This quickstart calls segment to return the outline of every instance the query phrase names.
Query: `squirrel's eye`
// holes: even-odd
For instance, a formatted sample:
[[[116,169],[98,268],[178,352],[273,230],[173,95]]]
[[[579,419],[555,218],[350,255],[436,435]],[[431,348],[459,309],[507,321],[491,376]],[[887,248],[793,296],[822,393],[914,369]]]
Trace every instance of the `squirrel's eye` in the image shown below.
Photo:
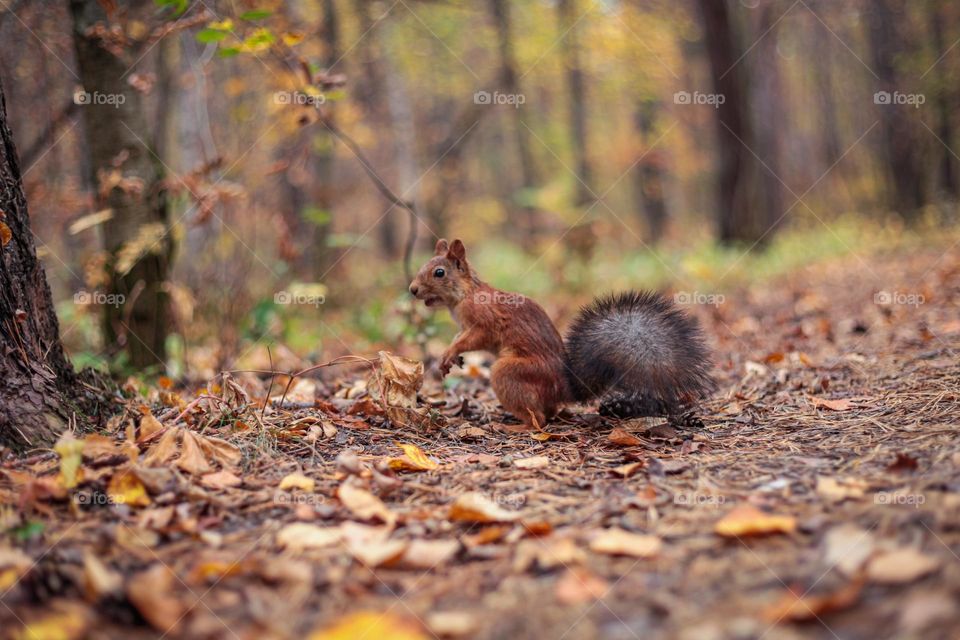
[[[434,272],[434,277],[439,278],[443,278],[445,274],[445,270],[442,268],[437,268]]]

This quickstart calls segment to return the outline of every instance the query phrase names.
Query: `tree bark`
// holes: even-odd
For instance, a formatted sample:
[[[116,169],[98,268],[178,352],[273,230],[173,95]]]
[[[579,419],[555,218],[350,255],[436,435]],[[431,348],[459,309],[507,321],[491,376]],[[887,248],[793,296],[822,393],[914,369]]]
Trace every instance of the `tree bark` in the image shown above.
[[[108,50],[92,32],[94,25],[107,22],[101,4],[95,0],[71,0],[77,60],[87,102],[81,106],[92,173],[90,180],[97,194],[98,206],[113,210],[113,218],[103,225],[104,246],[109,255],[108,270],[110,281],[108,292],[118,304],[103,304],[103,329],[106,342],[124,346],[131,367],[138,369],[163,369],[166,358],[165,344],[168,331],[168,296],[163,287],[172,257],[173,245],[169,232],[167,205],[161,183],[163,172],[147,142],[153,138],[147,124],[141,94],[126,81],[128,65]],[[118,174],[130,180],[111,186],[107,176]],[[120,259],[122,251],[133,257],[131,265]]]
[[[0,85],[0,224],[0,239],[3,245],[0,249],[0,444],[17,449],[52,445],[71,417],[79,385],[76,376],[66,358],[59,337],[59,327],[46,277],[37,256],[22,184],[20,167],[7,119],[3,89]],[[8,241],[5,229],[10,233]]]

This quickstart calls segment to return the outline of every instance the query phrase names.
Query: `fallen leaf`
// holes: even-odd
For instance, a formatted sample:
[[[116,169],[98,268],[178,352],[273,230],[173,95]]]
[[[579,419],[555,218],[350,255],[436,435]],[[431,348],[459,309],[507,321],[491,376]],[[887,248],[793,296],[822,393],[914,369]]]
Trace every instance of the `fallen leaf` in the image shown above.
[[[873,535],[868,531],[851,524],[844,524],[831,528],[824,537],[824,562],[829,567],[835,567],[843,574],[849,577],[857,575],[875,549],[875,541]]]
[[[520,469],[537,469],[549,466],[551,460],[546,456],[535,456],[533,457],[516,459],[512,462],[514,466]]]
[[[219,464],[224,467],[234,467],[238,465],[242,459],[242,452],[234,445],[222,439],[208,436],[198,435],[197,437],[202,451],[207,458]]]
[[[72,433],[65,432],[54,445],[54,449],[60,459],[60,472],[59,477],[62,487],[66,489],[71,489],[77,486],[78,480],[78,474],[82,460],[82,456],[84,445],[83,441],[77,440]]]
[[[165,633],[175,633],[179,626],[179,622],[187,610],[184,604],[176,595],[176,587],[180,585],[176,575],[166,566],[158,563],[132,576],[128,582],[126,591],[128,599],[152,627]]]
[[[222,489],[240,486],[243,483],[241,479],[230,471],[224,470],[217,472],[206,474],[201,477],[201,484],[209,488],[216,489]]]
[[[613,443],[622,446],[639,446],[643,444],[640,439],[621,428],[614,428],[608,436],[608,440]]]
[[[89,460],[93,460],[98,458],[119,455],[120,449],[115,441],[110,437],[94,434],[86,436],[83,440],[83,457]]]
[[[389,406],[408,408],[415,408],[417,404],[417,393],[423,384],[424,366],[422,362],[401,357],[385,351],[379,351],[380,374],[382,383],[382,400]]]
[[[151,502],[144,485],[136,474],[129,470],[124,470],[113,475],[107,487],[107,492],[110,499],[114,504],[125,504],[130,506],[139,507],[149,506]]]
[[[398,471],[428,471],[438,468],[439,464],[427,457],[425,453],[417,446],[412,444],[396,443],[404,452],[403,457],[392,458],[388,460],[388,466],[392,469]]]
[[[626,478],[631,476],[644,466],[645,462],[633,462],[616,467],[610,470],[613,474]]]
[[[558,601],[564,605],[580,605],[603,598],[611,587],[607,581],[593,574],[583,567],[574,567],[568,569],[556,583],[555,594]]]
[[[453,521],[460,521],[480,523],[503,522],[511,522],[516,520],[520,517],[519,513],[504,510],[486,496],[478,492],[467,492],[457,497],[450,509],[448,518]]]
[[[141,418],[139,434],[136,439],[136,444],[141,444],[150,439],[156,434],[164,429],[163,425],[151,414],[146,414]]]
[[[866,574],[869,581],[881,584],[907,584],[940,569],[941,563],[936,557],[924,553],[912,547],[908,547],[880,554],[872,558],[867,565]]]
[[[811,594],[799,595],[792,590],[785,593],[781,599],[768,608],[764,614],[765,618],[774,623],[783,620],[800,622],[817,619],[821,616],[836,611],[846,609],[854,605],[858,601],[864,583],[860,580],[849,583],[833,592],[821,595]]]
[[[414,620],[389,612],[359,611],[342,616],[338,621],[323,629],[314,632],[308,636],[308,640],[357,640],[363,638],[367,638],[371,640],[427,640],[428,636]]]
[[[714,531],[719,535],[727,537],[736,537],[762,535],[777,533],[793,533],[796,529],[796,519],[792,516],[785,516],[768,514],[750,505],[742,505],[733,509],[715,524]]]
[[[455,556],[460,549],[460,543],[456,540],[413,540],[408,544],[397,562],[400,566],[426,570],[435,568],[446,563]]]
[[[43,617],[37,620],[32,620],[25,624],[22,628],[12,632],[10,637],[14,640],[79,640],[87,636],[88,629],[92,621],[90,613],[85,607],[79,604],[60,601],[54,601],[49,611],[45,611]]]
[[[929,628],[941,625],[955,615],[957,608],[956,600],[942,590],[931,590],[915,591],[906,596],[905,601],[900,608],[899,623],[901,631],[909,637],[923,637],[918,634]]]
[[[171,428],[166,431],[157,443],[153,444],[144,458],[143,463],[146,466],[158,466],[163,465],[175,456],[179,450],[178,443],[180,433],[180,429],[176,428]]]
[[[340,542],[343,537],[343,533],[340,527],[322,527],[307,523],[297,523],[287,524],[277,534],[276,542],[278,546],[295,552],[332,546]]]
[[[281,481],[278,488],[283,491],[290,491],[293,489],[298,489],[310,493],[315,490],[315,480],[297,472],[286,475]]]
[[[119,573],[110,569],[95,555],[88,550],[84,555],[83,564],[83,586],[85,596],[88,602],[95,603],[105,597],[119,595],[123,590],[123,578]]]
[[[833,502],[840,502],[846,499],[858,499],[863,497],[868,485],[865,481],[852,478],[835,478],[823,476],[818,476],[816,486],[816,490],[817,494]]]
[[[475,632],[478,626],[476,617],[471,613],[463,611],[445,611],[441,612],[432,612],[428,614],[425,619],[425,623],[432,633],[441,637],[453,637],[466,636]]]
[[[662,541],[658,536],[632,533],[619,528],[610,528],[598,532],[590,542],[590,549],[596,553],[615,555],[626,555],[643,558],[655,557],[662,548]]]
[[[820,407],[835,411],[845,411],[851,408],[852,404],[852,399],[827,399],[811,396],[809,397],[815,408],[816,407]]]
[[[586,562],[587,557],[583,549],[569,536],[561,537],[554,536],[544,540],[523,540],[517,546],[514,557],[513,568],[515,572],[523,572],[529,570],[534,564],[540,571],[548,571],[557,567],[581,564]]]
[[[176,462],[177,466],[188,473],[199,475],[212,471],[212,467],[207,461],[202,452],[200,446],[200,442],[197,436],[192,432],[186,429],[180,429],[182,436],[182,450],[180,455]]]
[[[350,483],[345,482],[341,484],[337,490],[337,496],[341,503],[357,517],[363,520],[378,519],[389,525],[393,525],[396,521],[397,516],[387,508],[382,501],[371,493]]]

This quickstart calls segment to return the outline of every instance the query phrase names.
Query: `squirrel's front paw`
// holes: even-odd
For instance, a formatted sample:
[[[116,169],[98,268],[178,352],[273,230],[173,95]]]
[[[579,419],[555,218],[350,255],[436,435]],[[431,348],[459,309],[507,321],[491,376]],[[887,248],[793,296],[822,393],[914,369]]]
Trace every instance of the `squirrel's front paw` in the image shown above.
[[[442,358],[439,365],[439,369],[442,377],[446,376],[454,365],[463,365],[462,357],[458,354],[446,353]]]

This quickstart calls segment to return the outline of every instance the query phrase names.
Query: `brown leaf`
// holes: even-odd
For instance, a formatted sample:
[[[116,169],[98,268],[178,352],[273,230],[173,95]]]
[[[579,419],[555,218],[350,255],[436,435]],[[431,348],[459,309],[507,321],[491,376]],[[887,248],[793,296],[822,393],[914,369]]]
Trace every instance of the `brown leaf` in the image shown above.
[[[176,465],[188,473],[199,475],[212,471],[212,467],[207,461],[202,452],[199,439],[194,433],[187,429],[179,429],[182,433],[182,450],[180,456],[176,461]]]
[[[285,526],[278,532],[276,541],[279,547],[289,549],[295,552],[331,546],[340,542],[344,536],[341,527],[322,527],[307,523],[293,523]]]
[[[815,407],[821,407],[835,411],[845,411],[851,408],[853,400],[849,399],[827,399],[811,396],[810,399],[814,406]]]
[[[177,428],[169,428],[163,435],[157,443],[153,444],[144,458],[143,463],[146,466],[158,466],[163,465],[175,456],[179,450],[178,443],[181,429]]]
[[[85,596],[88,602],[95,603],[105,597],[120,594],[123,589],[123,579],[120,574],[108,568],[94,553],[88,551],[84,553],[83,568],[83,584]]]
[[[907,584],[940,569],[942,563],[935,557],[924,553],[912,547],[908,547],[874,556],[867,565],[866,575],[869,581],[881,584]]]
[[[217,472],[206,474],[201,477],[201,484],[206,487],[214,489],[223,489],[241,486],[242,482],[241,478],[230,472],[225,470]]]
[[[824,561],[827,566],[835,567],[843,574],[849,577],[857,575],[860,570],[874,551],[876,543],[871,533],[855,525],[844,524],[831,528],[824,537]]]
[[[427,614],[425,621],[428,628],[435,634],[440,637],[453,637],[468,636],[476,631],[478,624],[475,615],[464,611],[444,611],[442,612],[434,612]]]
[[[742,505],[733,509],[715,524],[714,531],[719,535],[727,537],[738,537],[763,535],[777,533],[793,533],[796,529],[796,519],[792,516],[785,516],[768,514],[750,505]]]
[[[621,428],[614,428],[608,436],[608,440],[613,443],[622,446],[639,446],[643,444],[640,439]]]
[[[357,517],[363,520],[377,519],[391,526],[395,524],[397,516],[387,508],[381,500],[369,492],[346,482],[341,484],[337,490],[337,496],[341,503]]]
[[[865,481],[852,478],[834,478],[823,476],[818,476],[817,480],[816,489],[817,494],[824,498],[833,502],[840,502],[847,499],[858,499],[863,497],[868,485]]]
[[[140,424],[140,429],[139,434],[136,440],[137,444],[141,444],[151,439],[156,434],[164,429],[163,425],[151,414],[147,414],[142,417]]]
[[[369,567],[377,567],[389,562],[397,560],[405,550],[409,543],[405,540],[388,540],[393,527],[389,526],[374,527],[353,522],[346,522],[341,525],[342,535],[349,552],[356,560]]]
[[[403,456],[389,459],[387,463],[390,468],[396,471],[427,471],[437,469],[440,465],[428,457],[420,448],[412,444],[396,443],[404,452]]]
[[[774,623],[782,620],[795,621],[807,621],[816,619],[828,613],[849,608],[857,602],[863,587],[863,581],[859,580],[850,583],[830,593],[822,595],[809,594],[805,595],[799,595],[793,591],[789,591],[765,612],[764,617]]]
[[[185,605],[176,597],[176,588],[180,583],[170,569],[158,563],[132,577],[127,584],[127,597],[144,618],[156,629],[166,633],[176,632],[179,626],[179,621],[186,611]]]
[[[397,562],[403,567],[428,570],[440,566],[446,563],[456,555],[460,548],[460,543],[456,540],[413,540],[407,546]]]
[[[516,459],[512,462],[514,466],[520,469],[537,469],[549,466],[551,460],[546,456],[535,456],[533,457]]]
[[[242,454],[238,447],[221,439],[213,437],[199,435],[197,436],[202,451],[208,459],[218,463],[224,467],[236,467],[240,462],[242,458]]]
[[[409,408],[417,408],[417,394],[423,382],[424,368],[423,363],[398,356],[385,351],[379,351],[380,374],[383,388],[381,389],[383,402],[390,406]]]
[[[626,478],[631,476],[644,466],[645,462],[635,462],[622,465],[611,469],[611,473]]]
[[[567,570],[556,583],[555,594],[557,599],[561,604],[573,606],[587,603],[603,598],[611,586],[607,581],[595,575],[582,567],[574,567]]]

